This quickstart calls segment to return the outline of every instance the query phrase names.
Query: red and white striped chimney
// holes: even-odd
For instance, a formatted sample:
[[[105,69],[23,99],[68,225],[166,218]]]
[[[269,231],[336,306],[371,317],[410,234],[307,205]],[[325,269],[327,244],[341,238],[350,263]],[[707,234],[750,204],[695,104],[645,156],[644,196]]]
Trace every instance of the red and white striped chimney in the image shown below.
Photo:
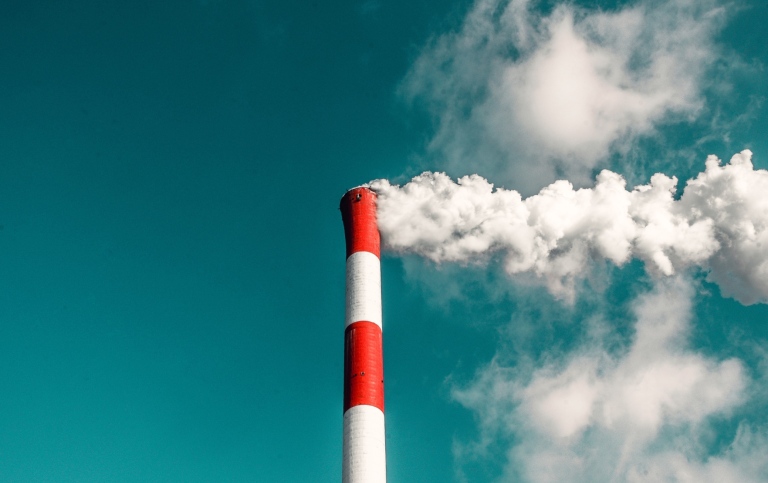
[[[380,239],[376,218],[376,194],[368,188],[356,188],[349,191],[342,197],[340,206],[345,230],[347,259],[346,264],[346,307],[344,373],[343,460],[342,483],[386,483],[386,471],[382,334],[382,315],[380,261]]]

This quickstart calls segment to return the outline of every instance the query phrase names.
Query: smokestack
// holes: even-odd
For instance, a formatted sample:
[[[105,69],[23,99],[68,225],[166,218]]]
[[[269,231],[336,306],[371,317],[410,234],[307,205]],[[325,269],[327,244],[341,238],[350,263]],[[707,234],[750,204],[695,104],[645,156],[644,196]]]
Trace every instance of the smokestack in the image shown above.
[[[368,188],[356,188],[349,191],[342,197],[340,205],[345,232],[347,257],[346,266],[346,302],[344,376],[343,459],[342,483],[386,483],[386,473],[382,336],[382,316],[380,262],[380,238],[376,218],[376,194]]]

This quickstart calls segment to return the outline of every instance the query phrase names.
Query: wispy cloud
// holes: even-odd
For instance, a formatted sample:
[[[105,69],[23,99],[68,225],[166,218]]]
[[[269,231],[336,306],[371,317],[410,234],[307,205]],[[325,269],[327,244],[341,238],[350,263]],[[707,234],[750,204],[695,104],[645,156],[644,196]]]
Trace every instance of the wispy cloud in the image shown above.
[[[729,447],[724,451],[714,453],[708,431],[712,418],[727,414],[746,400],[745,388],[750,381],[741,362],[735,358],[720,360],[697,353],[688,343],[693,290],[686,278],[674,277],[660,282],[654,290],[638,298],[634,306],[634,336],[628,348],[619,354],[609,351],[603,338],[596,338],[565,357],[556,357],[541,368],[505,366],[503,356],[481,370],[471,384],[453,389],[453,398],[477,414],[481,436],[474,445],[468,444],[459,454],[465,455],[480,451],[492,441],[518,441],[509,445],[504,481],[552,482],[641,481],[720,482],[763,481],[768,471],[768,465],[759,455],[768,448],[764,437],[745,426],[741,427]]]
[[[458,30],[435,38],[416,60],[400,89],[408,99],[426,105],[437,121],[437,131],[428,148],[437,158],[445,161],[448,169],[463,173],[468,165],[528,195],[537,187],[565,176],[577,185],[588,182],[594,168],[603,165],[612,153],[627,151],[638,137],[650,135],[661,124],[693,118],[702,108],[708,70],[721,54],[713,39],[723,23],[725,10],[712,1],[677,0],[669,2],[647,2],[611,12],[581,10],[571,5],[560,5],[547,15],[537,14],[527,0],[478,0]]]

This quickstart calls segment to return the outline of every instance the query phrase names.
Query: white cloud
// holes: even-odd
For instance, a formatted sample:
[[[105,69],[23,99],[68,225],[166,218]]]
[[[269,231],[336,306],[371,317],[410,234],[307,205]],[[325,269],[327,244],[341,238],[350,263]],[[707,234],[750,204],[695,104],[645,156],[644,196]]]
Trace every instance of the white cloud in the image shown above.
[[[565,357],[525,373],[526,369],[506,367],[498,360],[480,371],[473,383],[453,391],[455,399],[476,413],[480,422],[480,441],[514,441],[508,451],[507,472],[504,481],[548,482],[641,481],[713,482],[764,481],[768,465],[759,455],[768,447],[764,438],[746,428],[741,428],[728,451],[710,454],[711,448],[698,435],[704,433],[712,417],[726,415],[746,400],[745,389],[750,380],[738,359],[717,360],[690,350],[687,334],[690,327],[692,288],[684,278],[674,277],[660,283],[654,291],[639,298],[635,304],[635,336],[627,350],[619,355],[609,353],[598,340]]]
[[[659,124],[693,117],[703,106],[702,94],[708,69],[720,56],[712,39],[722,24],[724,10],[711,1],[678,0],[667,2],[645,2],[613,12],[586,11],[562,4],[545,17],[533,13],[527,0],[478,0],[458,31],[437,37],[415,61],[401,88],[408,98],[425,103],[437,120],[438,128],[429,149],[447,162],[447,168],[463,172],[469,164],[528,194],[532,188],[565,176],[578,185],[588,182],[592,169],[604,162],[611,152],[626,150],[638,136],[650,135]]]
[[[590,425],[597,400],[601,391],[601,383],[595,378],[597,361],[590,358],[576,358],[563,372],[551,374],[540,373],[521,393],[522,405],[521,411],[531,418],[532,423],[554,438],[567,438],[575,435]]]
[[[643,260],[651,273],[669,276],[693,266],[702,267],[726,294],[746,304],[768,300],[768,184],[768,171],[753,169],[750,151],[742,151],[722,167],[716,157],[708,158],[705,171],[688,182],[679,200],[675,199],[677,180],[661,174],[654,175],[649,183],[627,191],[624,179],[618,174],[605,170],[599,174],[594,187],[575,190],[569,181],[557,181],[525,200],[517,191],[495,189],[490,182],[476,175],[466,176],[455,182],[443,173],[424,173],[401,187],[378,179],[369,185],[378,193],[378,223],[386,248],[399,253],[415,253],[436,262],[486,262],[499,253],[508,274],[533,274],[546,284],[552,294],[573,301],[575,283],[595,261],[606,260],[620,266],[634,257]]]

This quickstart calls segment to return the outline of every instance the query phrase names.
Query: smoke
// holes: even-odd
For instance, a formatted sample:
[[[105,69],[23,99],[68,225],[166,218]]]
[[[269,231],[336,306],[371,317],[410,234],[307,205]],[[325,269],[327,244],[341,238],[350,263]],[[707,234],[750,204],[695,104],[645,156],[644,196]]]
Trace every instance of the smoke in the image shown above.
[[[384,246],[395,253],[421,255],[435,262],[485,263],[498,260],[510,275],[529,273],[543,281],[554,296],[573,302],[575,284],[591,264],[603,260],[620,266],[635,258],[642,260],[652,274],[666,277],[695,266],[707,272],[709,279],[719,285],[723,294],[748,305],[768,300],[768,187],[768,171],[753,169],[750,150],[735,154],[725,166],[714,155],[707,158],[705,171],[689,181],[676,200],[678,179],[661,174],[654,175],[648,184],[628,189],[622,175],[602,170],[592,188],[575,189],[569,181],[557,181],[525,199],[516,191],[498,188],[478,175],[466,176],[455,181],[442,173],[423,173],[401,187],[386,180],[375,180],[369,184],[378,194],[378,222]]]
[[[768,171],[755,169],[747,149],[724,164],[714,156],[707,157],[704,171],[680,186],[677,178],[657,173],[644,184],[628,188],[627,182],[649,179],[628,164],[637,161],[643,170],[660,163],[641,152],[647,141],[662,139],[664,127],[684,127],[712,126],[701,139],[716,139],[721,114],[711,101],[730,89],[722,74],[732,73],[740,61],[716,42],[726,21],[726,6],[715,0],[643,0],[607,11],[581,9],[571,2],[550,7],[528,0],[477,0],[457,29],[432,38],[414,61],[400,87],[400,95],[429,111],[436,126],[426,156],[449,173],[484,172],[511,189],[499,188],[477,174],[454,179],[442,172],[425,172],[401,186],[379,179],[369,184],[378,194],[378,222],[384,247],[391,253],[421,256],[437,264],[450,263],[452,269],[422,278],[445,294],[464,294],[461,265],[498,266],[518,282],[508,294],[519,311],[501,334],[496,357],[465,384],[452,384],[452,398],[476,415],[478,440],[455,443],[458,481],[477,481],[462,472],[466,462],[504,454],[499,481],[561,482],[768,482],[768,430],[734,419],[734,413],[757,399],[750,387],[765,384],[735,346],[722,358],[693,344],[696,277],[701,274],[720,287],[721,294],[747,305],[768,302]],[[609,306],[600,291],[583,290],[583,281],[604,267],[625,265],[640,259],[653,289],[628,302],[639,286],[622,287],[622,307]],[[483,300],[489,304],[503,300],[504,284],[495,280]],[[562,320],[582,320],[599,328],[564,329]],[[710,125],[705,119],[708,109],[720,113]],[[554,304],[537,283],[565,304]],[[525,298],[535,291],[536,305]],[[525,313],[526,303],[538,308]]]
[[[613,152],[627,153],[640,138],[652,136],[660,125],[692,120],[704,107],[704,92],[720,83],[712,72],[714,64],[730,62],[714,41],[724,22],[725,9],[712,0],[648,1],[614,11],[588,11],[569,4],[560,5],[545,15],[536,12],[535,3],[527,0],[478,0],[457,30],[434,38],[413,64],[400,89],[405,98],[426,106],[438,126],[428,148],[450,171],[462,172],[470,160],[475,171],[491,173],[495,178],[524,190],[566,177],[579,186],[588,182],[594,168],[604,164]]]

